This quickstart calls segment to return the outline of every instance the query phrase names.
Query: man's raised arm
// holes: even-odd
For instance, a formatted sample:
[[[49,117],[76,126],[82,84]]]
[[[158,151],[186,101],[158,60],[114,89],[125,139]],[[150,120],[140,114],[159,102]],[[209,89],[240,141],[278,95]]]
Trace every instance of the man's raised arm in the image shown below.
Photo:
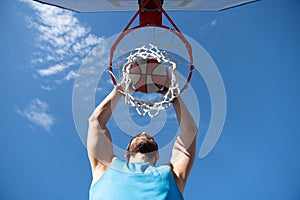
[[[120,99],[121,95],[118,91],[115,87],[111,92],[96,108],[92,114],[89,119],[89,124],[87,142],[87,148],[93,174],[97,168],[97,174],[104,172],[108,166],[111,162],[114,156],[112,142],[110,133],[106,125],[108,121],[111,116],[113,110]]]
[[[183,195],[183,193],[188,177],[195,159],[196,147],[196,136],[198,131],[197,126],[194,121],[189,111],[181,97],[177,97],[173,102],[174,107],[180,128],[180,134],[177,138],[173,147],[171,160],[170,162],[173,168],[173,172],[177,175],[177,184]]]

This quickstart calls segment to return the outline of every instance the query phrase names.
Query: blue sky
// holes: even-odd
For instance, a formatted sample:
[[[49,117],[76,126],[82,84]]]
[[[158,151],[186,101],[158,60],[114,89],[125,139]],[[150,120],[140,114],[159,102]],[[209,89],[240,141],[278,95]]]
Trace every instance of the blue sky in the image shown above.
[[[217,65],[223,80],[226,91],[227,103],[226,121],[220,139],[211,153],[203,159],[196,158],[185,193],[185,199],[226,200],[238,199],[281,200],[300,200],[299,120],[300,116],[299,62],[300,43],[299,2],[295,0],[284,1],[276,0],[266,0],[219,12],[172,12],[170,15],[182,31],[203,46]],[[0,76],[2,96],[1,100],[0,177],[0,199],[7,200],[30,199],[60,200],[77,199],[81,200],[88,199],[88,191],[91,178],[91,174],[85,147],[79,136],[73,119],[72,102],[72,95],[75,78],[82,61],[94,47],[122,30],[134,13],[77,13],[54,8],[35,6],[26,2],[3,0],[1,4],[1,66],[3,70]],[[208,92],[199,74],[195,73],[191,84],[196,89],[201,109],[201,116],[197,152],[198,152],[209,124],[211,112]],[[112,89],[112,85],[106,83],[105,88],[100,86],[95,96],[98,103]],[[123,147],[129,139],[125,134],[119,137],[113,136]],[[163,145],[165,135],[157,135]],[[168,123],[174,126],[172,117]],[[116,123],[112,120],[111,127],[115,127]],[[109,76],[104,74],[104,82]]]

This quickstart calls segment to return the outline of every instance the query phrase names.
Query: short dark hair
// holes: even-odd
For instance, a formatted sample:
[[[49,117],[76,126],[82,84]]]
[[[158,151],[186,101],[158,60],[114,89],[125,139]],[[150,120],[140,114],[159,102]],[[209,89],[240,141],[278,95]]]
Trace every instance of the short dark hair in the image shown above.
[[[156,154],[158,150],[158,146],[156,142],[153,137],[148,134],[144,132],[142,132],[133,137],[129,143],[126,151],[130,154],[139,153],[148,154],[146,155],[150,158],[153,158]],[[136,141],[133,145],[132,142],[135,139],[137,139],[137,143]]]

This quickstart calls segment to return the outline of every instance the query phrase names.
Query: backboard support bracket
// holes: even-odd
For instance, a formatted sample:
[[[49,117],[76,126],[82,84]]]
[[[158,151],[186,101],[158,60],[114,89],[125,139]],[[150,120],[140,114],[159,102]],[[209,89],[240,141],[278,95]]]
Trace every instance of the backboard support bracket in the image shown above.
[[[162,11],[160,7],[162,7],[163,0],[138,0],[139,5],[140,6],[138,7],[143,9],[139,9],[139,24],[142,25],[153,24],[157,26],[161,26],[162,24]]]

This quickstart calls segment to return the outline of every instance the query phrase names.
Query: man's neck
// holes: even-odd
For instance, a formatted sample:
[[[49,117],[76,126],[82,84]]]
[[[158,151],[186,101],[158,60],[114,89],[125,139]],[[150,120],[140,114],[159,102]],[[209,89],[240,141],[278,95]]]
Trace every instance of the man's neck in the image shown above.
[[[139,153],[134,154],[136,155],[131,155],[129,161],[130,162],[142,162],[149,163],[151,165],[155,165],[155,161],[154,159],[148,160],[150,159],[146,156],[144,155],[146,154]]]

